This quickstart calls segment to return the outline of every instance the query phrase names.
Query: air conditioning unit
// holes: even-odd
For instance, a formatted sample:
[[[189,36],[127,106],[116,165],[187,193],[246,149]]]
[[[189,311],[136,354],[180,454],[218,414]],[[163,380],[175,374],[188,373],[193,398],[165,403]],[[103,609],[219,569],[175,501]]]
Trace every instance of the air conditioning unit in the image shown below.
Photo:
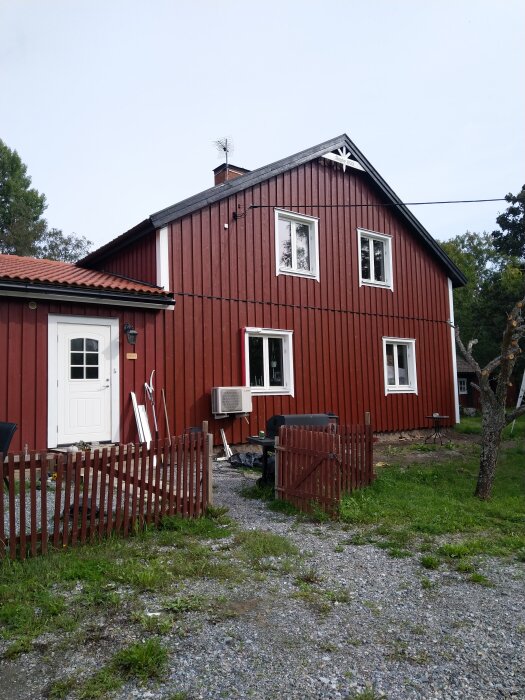
[[[212,413],[216,415],[222,415],[234,413],[248,413],[252,411],[252,400],[251,389],[248,387],[214,387],[211,393]]]

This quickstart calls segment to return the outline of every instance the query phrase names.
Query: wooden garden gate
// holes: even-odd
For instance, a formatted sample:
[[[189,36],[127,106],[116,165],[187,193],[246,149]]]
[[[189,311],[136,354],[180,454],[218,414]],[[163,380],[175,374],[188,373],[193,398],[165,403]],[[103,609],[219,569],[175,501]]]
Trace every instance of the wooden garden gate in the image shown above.
[[[315,427],[281,426],[276,444],[276,497],[290,502],[301,510],[311,511],[314,503],[329,513],[336,511],[343,493],[350,493],[354,490],[371,484],[374,478],[373,469],[372,430],[368,413],[363,426],[328,426],[324,428]]]

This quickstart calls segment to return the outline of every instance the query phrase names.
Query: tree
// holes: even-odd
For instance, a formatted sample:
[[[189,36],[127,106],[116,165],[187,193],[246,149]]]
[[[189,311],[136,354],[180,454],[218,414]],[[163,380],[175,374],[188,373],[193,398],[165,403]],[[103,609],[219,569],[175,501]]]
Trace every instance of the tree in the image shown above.
[[[45,196],[36,190],[31,188],[31,179],[27,174],[27,168],[22,162],[17,152],[10,150],[0,139],[0,252],[28,256],[37,255],[37,244],[46,229],[46,223],[42,216],[46,206]]]
[[[518,260],[500,252],[496,247],[493,236],[488,233],[479,234],[467,232],[441,244],[446,253],[464,273],[467,278],[467,285],[454,291],[454,309],[456,322],[461,328],[464,336],[478,339],[477,352],[477,360],[482,366],[499,353],[499,333],[507,318],[508,313],[522,293],[522,279]]]
[[[495,230],[492,234],[496,248],[501,252],[518,258],[525,263],[525,184],[519,194],[515,196],[510,193],[504,198],[511,204],[504,213],[499,215],[496,220],[501,230]]]
[[[91,242],[83,236],[79,236],[72,234],[68,236],[63,234],[61,230],[55,228],[47,229],[38,243],[38,249],[36,257],[73,263],[88,254],[91,246]]]
[[[475,495],[484,500],[489,499],[492,491],[503,429],[519,416],[525,414],[525,405],[507,412],[507,395],[516,363],[523,351],[521,345],[525,338],[525,319],[523,314],[525,305],[523,270],[513,261],[509,262],[482,281],[480,287],[481,292],[487,299],[489,306],[485,307],[485,312],[492,307],[493,312],[501,311],[501,286],[520,292],[521,300],[515,303],[507,314],[498,354],[493,359],[481,365],[473,355],[473,347],[478,343],[478,339],[471,339],[465,347],[460,336],[460,326],[456,325],[455,333],[458,349],[477,377],[477,384],[472,384],[480,393],[482,420],[482,430],[480,464]],[[499,216],[497,220],[501,228],[511,226],[513,232],[523,230],[525,215],[523,204],[517,206],[513,197],[509,195],[511,204],[506,213]],[[515,245],[506,247],[503,253],[521,254]],[[498,239],[493,233],[494,245],[501,250],[496,241],[508,240],[502,236]]]
[[[10,150],[0,138],[0,253],[47,258],[69,262],[74,262],[88,253],[92,243],[82,236],[64,235],[60,229],[49,228],[43,214],[46,208],[46,197],[31,186],[31,179],[27,174],[27,167],[20,158],[17,152]]]
[[[491,497],[503,429],[521,415],[525,415],[525,406],[506,412],[507,394],[516,360],[523,351],[520,347],[520,343],[525,337],[525,319],[523,315],[525,304],[525,296],[514,305],[508,316],[502,338],[500,354],[481,369],[471,351],[478,340],[470,340],[466,348],[461,339],[459,326],[455,329],[457,345],[461,354],[476,374],[478,383],[473,385],[480,393],[482,420],[482,433],[480,463],[475,495],[484,500]]]

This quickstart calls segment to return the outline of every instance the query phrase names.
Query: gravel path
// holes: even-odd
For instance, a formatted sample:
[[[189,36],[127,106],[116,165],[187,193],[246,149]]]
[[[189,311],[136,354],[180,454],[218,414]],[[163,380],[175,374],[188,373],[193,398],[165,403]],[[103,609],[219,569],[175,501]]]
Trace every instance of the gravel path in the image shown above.
[[[305,556],[299,567],[317,575],[313,586],[326,609],[298,597],[297,570],[283,571],[282,561],[240,584],[201,579],[191,583],[191,592],[226,597],[236,614],[215,620],[199,612],[186,615],[187,633],[167,634],[161,642],[169,648],[170,667],[166,681],[141,687],[129,682],[113,696],[119,700],[151,698],[162,700],[177,698],[214,700],[254,698],[262,700],[347,699],[370,687],[376,700],[383,696],[389,700],[496,700],[525,697],[525,565],[486,559],[477,568],[495,584],[490,588],[467,582],[465,576],[448,570],[426,571],[419,565],[417,556],[395,560],[378,548],[345,544],[352,534],[335,523],[314,524],[271,512],[261,502],[243,499],[238,492],[249,483],[247,477],[219,462],[214,470],[215,504],[227,506],[241,530],[262,530],[282,535],[294,542]],[[1,687],[4,700],[45,698],[42,687],[52,679],[34,651],[4,666]],[[102,640],[95,653],[80,648],[62,656],[61,674],[98,670],[108,657]],[[108,620],[106,633],[125,644],[130,633]],[[431,581],[429,589],[422,586],[423,577]],[[224,540],[213,546],[224,547]]]
[[[429,572],[422,569],[416,558],[394,559],[372,546],[345,546],[340,553],[333,549],[350,534],[332,523],[317,525],[270,512],[261,502],[243,499],[238,493],[248,479],[225,465],[215,466],[215,503],[230,508],[230,514],[243,529],[271,531],[288,537],[308,555],[307,568],[314,567],[321,578],[319,587],[328,591],[347,590],[351,602],[335,604],[328,614],[320,614],[292,596],[298,590],[293,577],[280,573],[257,584],[251,582],[232,589],[230,594],[244,604],[244,614],[218,625],[205,624],[200,633],[176,641],[169,683],[176,690],[188,692],[188,698],[328,699],[349,698],[368,687],[389,700],[432,699],[490,700],[525,697],[525,593],[523,564],[503,564],[498,560],[485,561],[479,568],[496,586],[489,588],[466,582],[459,574],[443,571]],[[126,688],[119,698],[161,697]],[[422,589],[423,575],[436,584],[429,590]]]

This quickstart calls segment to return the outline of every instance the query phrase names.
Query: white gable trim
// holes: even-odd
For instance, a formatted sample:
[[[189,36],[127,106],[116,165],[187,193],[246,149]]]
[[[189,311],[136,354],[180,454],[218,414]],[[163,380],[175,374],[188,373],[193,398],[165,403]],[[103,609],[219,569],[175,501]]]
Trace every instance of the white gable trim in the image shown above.
[[[365,170],[359,163],[352,158],[350,151],[347,150],[346,146],[341,147],[343,148],[339,148],[337,153],[329,152],[323,155],[324,158],[338,163],[343,166],[343,171],[345,171],[347,166],[349,167],[363,171]]]

